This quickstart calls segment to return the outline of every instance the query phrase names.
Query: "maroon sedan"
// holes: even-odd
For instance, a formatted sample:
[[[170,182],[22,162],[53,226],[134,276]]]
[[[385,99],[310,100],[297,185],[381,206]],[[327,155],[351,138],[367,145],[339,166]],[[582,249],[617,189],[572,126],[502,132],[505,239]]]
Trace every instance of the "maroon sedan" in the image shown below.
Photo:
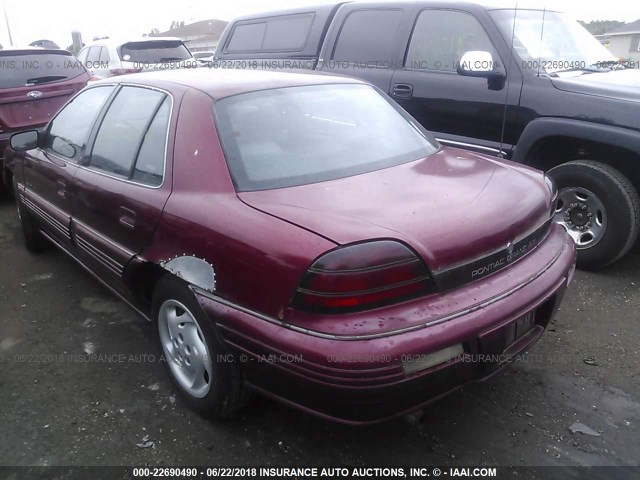
[[[375,88],[361,81],[324,75],[235,71],[177,71],[118,77],[90,85],[63,108],[42,133],[27,132],[12,136],[12,146],[23,160],[14,167],[18,206],[28,249],[40,250],[46,240],[60,247],[157,327],[157,335],[171,378],[192,407],[215,416],[226,416],[246,402],[248,391],[256,391],[327,418],[350,423],[366,423],[408,412],[469,382],[486,378],[539,338],[555,312],[573,275],[575,246],[562,227],[551,222],[556,193],[552,183],[536,170],[461,150],[442,147],[409,116]]]

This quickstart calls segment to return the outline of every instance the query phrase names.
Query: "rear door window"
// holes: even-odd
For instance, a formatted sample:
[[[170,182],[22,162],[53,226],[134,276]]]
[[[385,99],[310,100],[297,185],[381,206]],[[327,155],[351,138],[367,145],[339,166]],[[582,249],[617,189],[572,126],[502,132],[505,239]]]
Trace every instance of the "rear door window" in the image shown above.
[[[352,63],[389,62],[393,60],[396,47],[395,40],[402,16],[402,10],[356,10],[348,15],[340,31],[333,54],[333,59],[337,61],[346,61]]]
[[[95,63],[96,64],[99,62],[100,54],[102,47],[98,46],[92,46],[94,47],[90,47],[87,57],[87,63],[90,65]]]
[[[170,116],[170,101],[167,96],[156,114],[144,137],[143,142],[136,160],[134,171],[131,180],[151,186],[158,186],[162,183],[164,170],[166,151],[166,146]]]
[[[191,58],[191,54],[187,48],[181,40],[159,40],[157,41],[151,41],[129,42],[122,45],[119,50],[122,61],[152,63],[187,60]]]
[[[299,51],[305,48],[315,15],[311,13],[270,17],[262,21],[235,25],[231,37],[227,45],[226,52],[233,53],[275,52]]]
[[[89,51],[89,47],[84,47],[80,52],[77,57],[78,61],[85,63]]]
[[[8,51],[0,51],[0,89],[22,87],[67,80],[74,78],[85,73],[83,66],[69,52],[63,51],[59,53],[40,53],[31,51],[23,52]]]
[[[105,64],[109,62],[110,60],[109,51],[108,47],[102,47],[99,57],[99,61],[101,64]]]
[[[85,147],[91,130],[98,115],[110,95],[114,89],[114,85],[87,89],[78,95],[60,111],[50,124],[45,142],[45,148],[56,154],[71,160],[77,161]]]
[[[166,94],[146,88],[134,87],[123,87],[111,104],[99,128],[91,153],[89,167],[117,176],[123,179],[130,179],[134,173],[133,167],[141,149],[144,158],[138,167],[141,174],[147,173],[151,176],[156,175],[161,175],[161,171],[154,162],[160,160],[164,163],[164,152],[159,159],[151,159],[159,150],[154,151],[151,145],[143,146],[143,142],[156,143],[159,127],[154,126],[154,119],[160,111],[160,121],[164,122],[163,118],[168,118],[166,111],[162,111],[163,103],[166,99]]]

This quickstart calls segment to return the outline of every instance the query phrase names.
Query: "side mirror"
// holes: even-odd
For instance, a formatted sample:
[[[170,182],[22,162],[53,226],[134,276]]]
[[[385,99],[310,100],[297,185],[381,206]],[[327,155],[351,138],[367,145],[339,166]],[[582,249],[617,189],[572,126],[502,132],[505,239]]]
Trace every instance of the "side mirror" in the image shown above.
[[[10,141],[10,145],[13,150],[17,152],[22,152],[36,148],[38,145],[38,133],[35,129],[22,132],[18,133],[11,136]]]
[[[457,74],[464,76],[487,78],[488,80],[489,88],[493,90],[499,90],[504,86],[504,82],[506,78],[506,73],[500,62],[494,60],[492,54],[486,51],[469,51],[463,54],[457,65]]]

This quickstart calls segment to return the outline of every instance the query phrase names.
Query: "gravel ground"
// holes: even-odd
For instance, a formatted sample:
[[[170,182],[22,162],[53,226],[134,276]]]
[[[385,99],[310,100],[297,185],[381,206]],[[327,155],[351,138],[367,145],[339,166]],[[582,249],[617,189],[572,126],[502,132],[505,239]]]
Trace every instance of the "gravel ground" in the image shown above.
[[[526,360],[516,362],[485,383],[472,385],[419,413],[377,426],[354,428],[329,423],[259,397],[231,421],[217,422],[205,420],[188,410],[176,394],[157,359],[151,327],[62,253],[52,249],[39,255],[29,254],[24,248],[13,204],[4,200],[0,204],[0,428],[0,465],[354,465],[518,465],[557,466],[640,465],[640,313],[640,250],[636,250],[615,266],[599,273],[578,272],[557,317],[542,339],[531,349]],[[121,362],[87,361],[88,354],[123,354]],[[592,435],[569,430],[576,422],[591,428]],[[138,447],[145,439],[153,444],[148,448]]]

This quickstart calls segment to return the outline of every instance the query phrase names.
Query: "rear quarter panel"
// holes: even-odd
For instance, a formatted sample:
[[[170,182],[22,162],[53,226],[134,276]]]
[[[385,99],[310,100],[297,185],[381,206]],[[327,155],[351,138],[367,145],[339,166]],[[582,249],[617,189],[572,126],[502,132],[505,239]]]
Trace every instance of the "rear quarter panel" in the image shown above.
[[[312,260],[336,245],[315,234],[256,210],[243,203],[236,195],[216,131],[213,116],[213,99],[200,91],[190,89],[183,98],[176,133],[173,175],[173,191],[166,205],[152,244],[142,254],[145,259],[159,264],[180,256],[193,256],[203,259],[213,267],[215,275],[214,294],[245,307],[275,317],[282,316],[300,279]]]

